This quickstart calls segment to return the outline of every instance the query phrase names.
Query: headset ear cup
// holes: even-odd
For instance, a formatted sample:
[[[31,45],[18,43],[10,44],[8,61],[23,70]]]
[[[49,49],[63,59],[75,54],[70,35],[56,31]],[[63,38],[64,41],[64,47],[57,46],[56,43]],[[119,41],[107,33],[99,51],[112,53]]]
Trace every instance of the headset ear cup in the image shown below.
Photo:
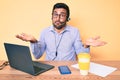
[[[69,18],[66,20],[69,21],[71,19]]]

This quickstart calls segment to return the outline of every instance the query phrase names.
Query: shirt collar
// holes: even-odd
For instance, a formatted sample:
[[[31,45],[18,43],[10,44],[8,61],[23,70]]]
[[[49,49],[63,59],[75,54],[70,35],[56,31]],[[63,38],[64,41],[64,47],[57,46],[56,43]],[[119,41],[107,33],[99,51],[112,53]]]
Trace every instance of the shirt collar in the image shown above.
[[[70,30],[68,25],[67,24],[65,28],[62,32],[62,33]],[[53,24],[52,26],[50,26],[49,30],[53,32],[55,32]]]

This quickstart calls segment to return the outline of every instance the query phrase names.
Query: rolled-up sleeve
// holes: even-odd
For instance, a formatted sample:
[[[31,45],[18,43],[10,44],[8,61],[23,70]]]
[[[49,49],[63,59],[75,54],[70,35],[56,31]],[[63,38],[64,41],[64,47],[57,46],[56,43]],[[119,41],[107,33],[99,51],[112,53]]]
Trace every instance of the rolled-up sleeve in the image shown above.
[[[35,43],[30,43],[31,49],[33,54],[36,59],[38,59],[42,56],[45,51],[46,47],[44,40],[44,33],[42,31],[40,39],[38,39],[40,40]]]
[[[75,34],[76,34],[75,39],[74,46],[76,53],[77,54],[83,52],[89,53],[90,52],[90,48],[84,48],[80,35],[79,31],[77,30]]]

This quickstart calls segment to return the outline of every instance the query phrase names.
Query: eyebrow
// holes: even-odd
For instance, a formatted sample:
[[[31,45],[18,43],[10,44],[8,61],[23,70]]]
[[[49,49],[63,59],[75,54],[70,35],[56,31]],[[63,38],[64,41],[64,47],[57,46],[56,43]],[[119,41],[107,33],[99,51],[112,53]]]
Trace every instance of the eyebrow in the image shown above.
[[[62,12],[61,11],[62,14],[66,14],[68,13]],[[55,10],[53,13],[57,13]]]

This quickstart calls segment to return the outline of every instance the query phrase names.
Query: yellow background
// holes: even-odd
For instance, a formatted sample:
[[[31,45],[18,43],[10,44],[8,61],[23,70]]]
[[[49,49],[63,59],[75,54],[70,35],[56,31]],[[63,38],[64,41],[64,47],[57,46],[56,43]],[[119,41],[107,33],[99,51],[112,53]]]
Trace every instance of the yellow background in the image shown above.
[[[16,43],[14,44],[28,45],[29,47],[29,42],[25,42],[15,38],[15,35],[23,32],[34,35],[38,40],[40,33],[42,30],[50,25],[51,25],[51,14],[53,6],[56,2],[64,2],[69,5],[71,14],[70,16],[71,20],[67,23],[69,24],[78,28],[79,28],[83,41],[88,38],[97,36],[101,36],[101,40],[103,40],[107,42],[108,44],[104,46],[100,47],[91,47],[91,51],[92,59],[95,60],[120,60],[120,14],[120,0],[0,0],[0,60],[5,60],[7,59],[3,43],[5,42]],[[41,60],[43,60],[44,57],[43,56]],[[32,57],[34,59],[33,54]]]

